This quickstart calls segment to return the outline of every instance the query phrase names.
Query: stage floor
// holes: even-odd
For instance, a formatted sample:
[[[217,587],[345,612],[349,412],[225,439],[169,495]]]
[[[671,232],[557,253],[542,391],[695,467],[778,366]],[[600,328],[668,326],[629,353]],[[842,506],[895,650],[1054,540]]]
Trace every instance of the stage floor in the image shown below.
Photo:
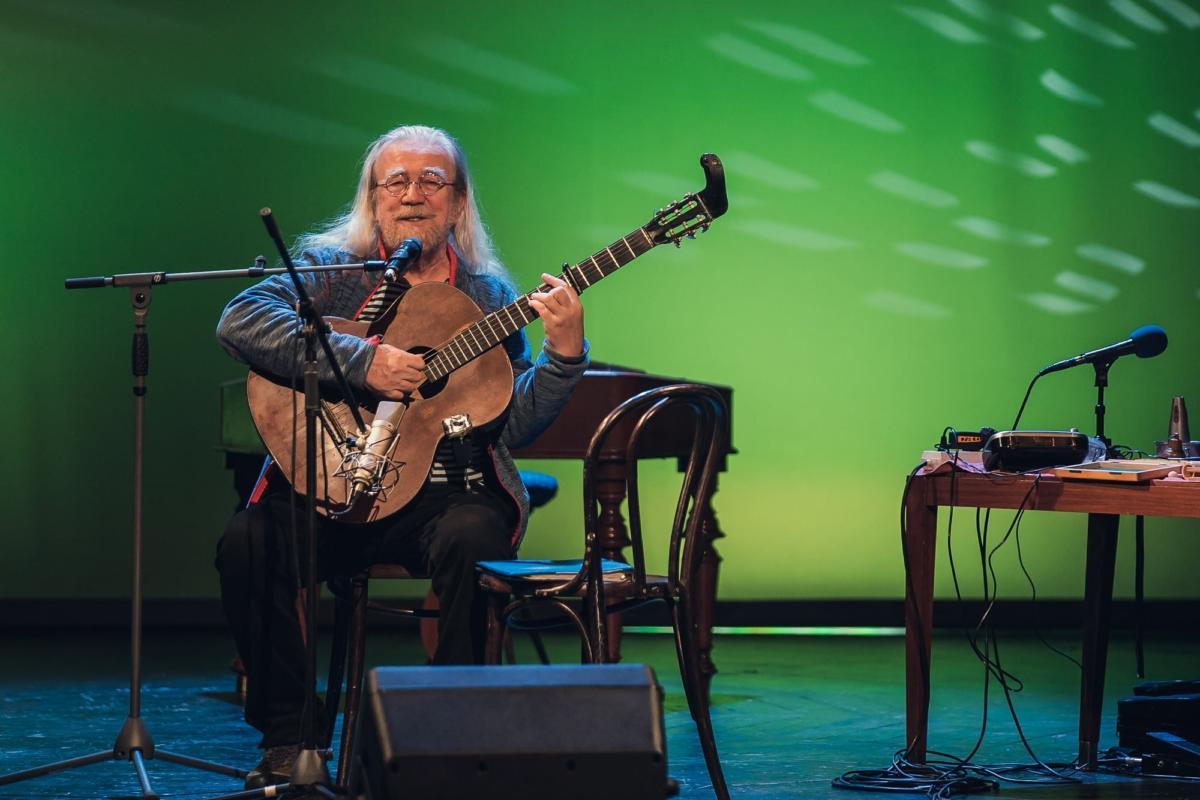
[[[849,769],[884,768],[904,742],[903,639],[895,636],[771,636],[719,635],[713,655],[721,671],[713,683],[713,719],[726,776],[736,798],[842,798],[895,796],[833,789],[830,780]],[[128,712],[128,641],[125,632],[4,634],[0,664],[0,774],[109,748]],[[242,722],[229,667],[233,646],[223,632],[147,633],[141,713],[158,748],[249,769],[257,760],[256,734]],[[1025,689],[1013,697],[1021,725],[1037,757],[1048,762],[1069,762],[1077,749],[1078,668],[1029,635],[1012,634],[1001,638],[1003,666],[1024,681]],[[961,635],[942,633],[934,642],[930,747],[960,757],[970,750],[980,733],[984,672]],[[694,730],[683,700],[670,636],[636,633],[625,638],[625,661],[651,664],[665,688],[669,773],[679,781],[683,799],[713,797]],[[124,798],[138,795],[134,772],[128,764],[114,761],[0,787],[0,797]],[[1002,784],[999,798],[1200,798],[1200,784],[1071,773],[1083,782],[1061,786]],[[203,798],[238,791],[238,781],[153,760],[147,764],[154,788],[164,797]],[[1002,692],[993,681],[986,736],[975,762],[993,764],[1032,761],[1015,732]],[[1157,637],[1147,644],[1147,672],[1150,679],[1200,678],[1200,641]],[[1116,698],[1132,693],[1135,666],[1131,639],[1117,636],[1111,646],[1101,750],[1115,744]],[[415,634],[391,629],[371,632],[368,664],[415,664],[422,660]],[[564,664],[578,656],[574,640],[556,635],[548,638],[553,659]],[[1055,632],[1047,638],[1069,653],[1077,654],[1076,633]],[[518,642],[519,661],[533,663],[532,648]]]

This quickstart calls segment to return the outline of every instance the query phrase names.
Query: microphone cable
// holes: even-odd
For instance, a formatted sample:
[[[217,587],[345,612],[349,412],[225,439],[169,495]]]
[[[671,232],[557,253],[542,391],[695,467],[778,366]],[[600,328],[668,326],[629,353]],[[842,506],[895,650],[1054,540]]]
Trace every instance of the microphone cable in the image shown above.
[[[1029,383],[1013,423],[1010,430],[1017,430],[1019,423],[1031,394],[1032,389],[1034,385],[1041,376],[1039,371]]]
[[[833,788],[895,793],[923,793],[933,800],[943,800],[959,795],[998,791],[1000,781],[1023,784],[1052,785],[1081,782],[1079,778],[1061,773],[1060,769],[1074,769],[1072,764],[1048,764],[1035,754],[1020,724],[1011,694],[1023,688],[1019,679],[1003,668],[991,616],[997,598],[995,573],[992,557],[1011,536],[1019,543],[1019,525],[1039,480],[1036,475],[1004,537],[989,550],[987,546],[987,525],[990,520],[990,509],[983,515],[976,510],[976,526],[986,605],[974,632],[964,630],[973,652],[985,665],[981,727],[977,740],[967,756],[963,758],[927,749],[925,762],[910,761],[909,754],[916,741],[910,742],[907,748],[893,753],[891,766],[885,769],[851,769],[831,781]],[[971,762],[983,742],[987,728],[990,679],[994,675],[1001,686],[1018,735],[1025,749],[1034,760],[1033,764],[978,765]],[[907,475],[901,501],[900,520],[902,554],[908,595],[913,596],[910,554],[907,547],[907,505],[913,479],[927,463],[923,461]],[[957,497],[958,450],[954,450],[951,466],[947,543],[957,603],[963,603],[951,542],[955,504]],[[913,604],[917,635],[921,678],[925,689],[925,707],[921,710],[928,732],[929,669],[920,610]],[[984,649],[980,650],[979,637],[981,630],[985,635]],[[1033,582],[1021,561],[1027,580]]]

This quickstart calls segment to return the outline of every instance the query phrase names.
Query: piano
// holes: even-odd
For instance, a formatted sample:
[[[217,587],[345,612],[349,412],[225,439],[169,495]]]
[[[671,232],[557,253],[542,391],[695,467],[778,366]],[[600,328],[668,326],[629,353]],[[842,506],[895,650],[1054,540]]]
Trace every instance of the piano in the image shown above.
[[[629,367],[593,362],[555,422],[532,443],[512,452],[515,458],[560,459],[582,459],[592,435],[605,416],[622,401],[645,390],[675,383],[696,383],[685,379],[655,375]],[[221,383],[221,449],[226,453],[226,466],[234,471],[234,481],[243,505],[251,492],[265,453],[251,420],[245,400],[245,379]],[[696,582],[701,654],[706,689],[717,670],[711,659],[712,631],[720,559],[714,545],[722,536],[712,507],[702,509],[704,544],[701,572]],[[597,494],[602,507],[600,536],[606,556],[619,558],[630,541],[620,507],[625,495],[625,452],[604,452],[604,460],[598,477]],[[647,431],[643,446],[643,457],[684,458],[691,449],[690,432],[665,417],[656,419]],[[726,450],[722,457],[721,472],[727,468],[727,457],[737,452],[732,445],[732,431],[727,431]],[[724,398],[732,416],[732,388],[714,385]],[[620,636],[612,636],[610,658],[619,660]]]

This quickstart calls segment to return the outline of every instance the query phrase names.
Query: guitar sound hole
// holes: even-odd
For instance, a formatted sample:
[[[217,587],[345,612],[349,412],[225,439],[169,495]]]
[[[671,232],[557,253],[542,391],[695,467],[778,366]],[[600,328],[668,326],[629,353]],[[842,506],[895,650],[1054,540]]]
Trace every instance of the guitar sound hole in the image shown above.
[[[421,400],[426,400],[436,396],[445,388],[449,376],[444,376],[435,382],[423,384],[415,393]],[[423,355],[433,349],[426,346],[417,346],[410,348],[409,352],[416,354]]]
[[[435,382],[424,384],[417,390],[416,395],[423,400],[427,400],[439,394],[445,388],[447,381],[447,377],[444,377]]]

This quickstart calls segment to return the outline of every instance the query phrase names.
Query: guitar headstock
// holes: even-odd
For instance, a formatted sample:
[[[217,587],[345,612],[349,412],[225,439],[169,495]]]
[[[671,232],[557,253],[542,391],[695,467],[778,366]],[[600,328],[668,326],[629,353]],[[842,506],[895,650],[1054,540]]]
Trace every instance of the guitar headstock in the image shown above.
[[[728,202],[723,165],[715,154],[707,153],[701,156],[700,163],[706,178],[706,185],[701,191],[686,195],[681,199],[658,211],[643,229],[655,245],[672,243],[679,247],[683,238],[694,238],[696,233],[706,231],[713,220],[725,213],[728,208]]]

